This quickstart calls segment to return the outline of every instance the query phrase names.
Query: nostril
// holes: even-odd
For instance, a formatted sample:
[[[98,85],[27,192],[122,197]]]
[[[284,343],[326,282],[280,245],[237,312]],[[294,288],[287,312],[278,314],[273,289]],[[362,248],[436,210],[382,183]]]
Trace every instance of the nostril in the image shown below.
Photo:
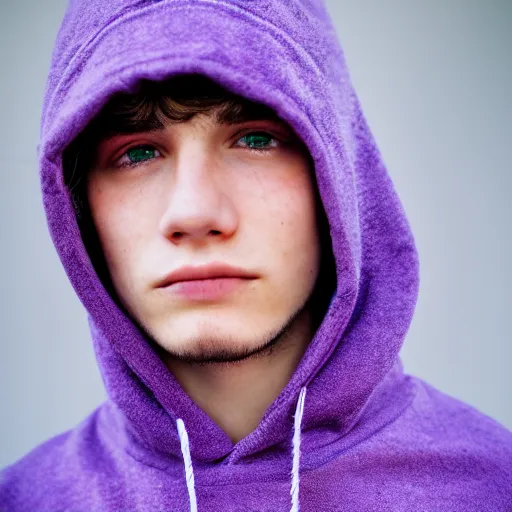
[[[175,232],[174,234],[173,232],[172,238],[177,239],[181,239],[183,237],[183,233],[179,232]]]
[[[212,230],[208,233],[213,235],[217,235],[221,234],[221,232],[217,230]]]

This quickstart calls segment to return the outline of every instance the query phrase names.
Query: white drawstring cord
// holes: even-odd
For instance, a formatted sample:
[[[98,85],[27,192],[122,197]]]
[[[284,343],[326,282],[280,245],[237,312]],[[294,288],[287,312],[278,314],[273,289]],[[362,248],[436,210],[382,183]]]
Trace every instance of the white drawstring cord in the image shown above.
[[[292,483],[290,492],[292,505],[289,512],[299,512],[299,475],[300,453],[301,425],[303,416],[306,391],[306,387],[303,387],[299,395],[294,420],[293,451],[292,478]],[[179,418],[176,422],[180,440],[185,469],[187,489],[188,489],[190,505],[190,512],[197,512],[197,502],[195,490],[193,469],[190,451],[188,436],[183,420]]]
[[[190,512],[197,512],[197,503],[195,490],[193,469],[190,451],[188,436],[183,420],[180,418],[176,421],[180,440],[182,453],[184,461],[187,488],[188,490],[190,505]]]
[[[304,409],[304,404],[306,391],[306,387],[303,387],[300,392],[295,414],[294,421],[293,450],[292,481],[291,490],[290,490],[292,506],[291,507],[290,512],[299,512],[299,474],[300,452],[301,429],[301,425]]]

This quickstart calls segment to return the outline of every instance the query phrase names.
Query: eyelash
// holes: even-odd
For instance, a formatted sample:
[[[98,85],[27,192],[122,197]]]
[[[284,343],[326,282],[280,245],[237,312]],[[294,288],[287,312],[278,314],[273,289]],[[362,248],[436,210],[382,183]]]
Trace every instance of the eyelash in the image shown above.
[[[152,161],[155,158],[149,158],[149,159],[136,162],[127,162],[115,165],[120,168],[131,168],[146,164]],[[264,135],[269,137],[273,141],[279,142],[278,139],[271,134],[265,131],[259,130],[261,131],[250,131],[243,134],[237,140],[237,142],[247,136],[252,135]],[[128,148],[124,152],[116,161],[117,162],[127,155],[128,152],[135,149],[148,148],[157,151],[155,147],[150,144],[138,144],[140,145],[135,145]],[[264,153],[268,153],[275,149],[275,146],[267,148],[254,148],[246,147],[247,150],[253,152],[260,154]]]

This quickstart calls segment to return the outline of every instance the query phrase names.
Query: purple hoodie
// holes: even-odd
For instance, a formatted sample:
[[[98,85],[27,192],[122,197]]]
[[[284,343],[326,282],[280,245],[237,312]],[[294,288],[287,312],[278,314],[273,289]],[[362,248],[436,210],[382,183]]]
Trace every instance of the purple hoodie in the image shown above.
[[[45,442],[0,473],[0,511],[6,512],[125,512],[238,511],[242,512],[327,511],[512,511],[512,434],[489,417],[404,373],[398,354],[412,318],[419,288],[418,255],[408,221],[362,112],[332,23],[321,0],[71,0],[56,41],[44,102],[39,150],[40,179],[50,233],[71,283],[87,311],[95,352],[109,398],[77,426]],[[116,91],[135,92],[139,79],[164,80],[175,73],[201,72],[238,94],[272,107],[304,141],[313,159],[320,194],[329,223],[338,284],[325,317],[289,383],[269,407],[257,429],[235,444],[185,393],[133,321],[119,309],[96,274],[81,239],[69,191],[63,183],[62,152]]]

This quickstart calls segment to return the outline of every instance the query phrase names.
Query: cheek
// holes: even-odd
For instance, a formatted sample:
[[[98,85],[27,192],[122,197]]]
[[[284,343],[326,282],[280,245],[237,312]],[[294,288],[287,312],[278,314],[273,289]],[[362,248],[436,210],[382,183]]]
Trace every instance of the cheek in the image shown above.
[[[283,273],[290,274],[295,273],[295,280],[298,272],[308,274],[315,278],[318,271],[320,256],[320,243],[316,215],[316,202],[314,185],[307,169],[304,165],[295,165],[285,168],[281,167],[277,173],[265,172],[265,179],[259,179],[257,183],[252,184],[251,207],[255,225],[250,227],[252,232],[260,233],[258,239],[263,241],[273,258],[278,258]]]
[[[140,252],[145,244],[144,236],[150,232],[149,227],[155,212],[150,209],[151,202],[145,200],[145,195],[140,193],[140,188],[115,186],[102,176],[93,176],[89,179],[87,192],[92,218],[95,225],[105,258],[113,280],[118,281],[124,275],[128,276],[133,271],[132,266],[139,258]]]
[[[316,276],[319,264],[320,256],[320,243],[316,218],[316,209],[314,193],[312,187],[308,184],[296,190],[288,204],[286,215],[287,222],[282,223],[287,232],[282,236],[286,236],[291,250],[289,250],[287,256],[301,264],[299,272],[303,271]]]

